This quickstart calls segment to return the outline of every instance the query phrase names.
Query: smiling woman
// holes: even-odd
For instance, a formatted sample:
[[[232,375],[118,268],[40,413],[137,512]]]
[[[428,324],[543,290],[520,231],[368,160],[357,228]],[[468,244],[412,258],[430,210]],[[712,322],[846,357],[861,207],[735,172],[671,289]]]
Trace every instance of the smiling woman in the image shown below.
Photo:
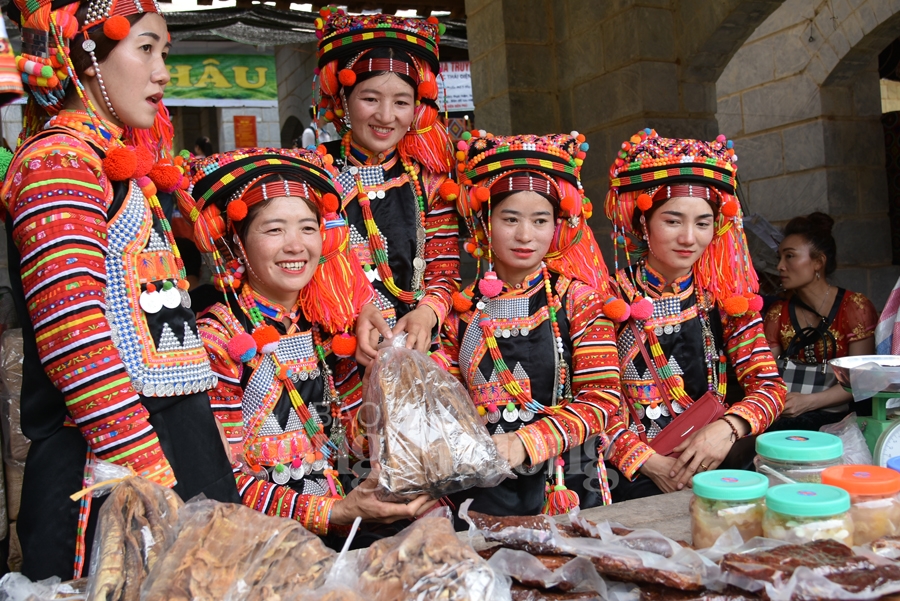
[[[68,496],[87,486],[96,458],[120,464],[161,485],[171,487],[185,500],[199,494],[222,501],[237,501],[233,477],[206,392],[217,382],[198,337],[182,262],[155,193],[173,190],[186,181],[169,153],[171,127],[161,101],[169,77],[164,63],[170,45],[166,25],[153,0],[17,1],[8,5],[14,21],[21,22],[24,53],[16,61],[29,91],[25,138],[12,161],[1,193],[12,265],[19,266],[21,277],[11,277],[18,316],[24,325],[26,374],[21,393],[22,430],[33,441],[27,459],[17,530],[23,553],[22,572],[31,579],[80,577],[89,561],[100,501],[88,495],[75,504]]]

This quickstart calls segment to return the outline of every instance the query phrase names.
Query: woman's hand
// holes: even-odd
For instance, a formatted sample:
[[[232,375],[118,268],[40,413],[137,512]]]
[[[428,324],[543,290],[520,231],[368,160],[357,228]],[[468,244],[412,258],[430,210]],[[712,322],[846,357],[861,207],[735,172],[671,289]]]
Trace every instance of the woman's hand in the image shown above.
[[[431,346],[433,329],[437,324],[438,319],[436,314],[429,306],[420,306],[401,318],[393,329],[392,334],[397,335],[403,332],[407,332],[406,348],[413,349],[422,352],[427,352]]]
[[[782,412],[781,417],[795,417],[818,408],[818,404],[814,394],[804,394],[793,392],[788,392],[785,398],[784,410]]]
[[[724,420],[716,420],[695,433],[673,450],[681,453],[669,474],[669,478],[674,478],[677,482],[676,486],[679,491],[688,484],[695,473],[716,469],[725,458],[733,445],[733,430]]]
[[[378,340],[381,335],[386,339],[391,339],[393,335],[390,328],[379,309],[372,302],[363,306],[357,319],[356,331],[357,343],[356,359],[358,363],[364,366],[370,365],[377,355]]]
[[[506,460],[513,469],[524,463],[527,458],[527,452],[524,445],[519,437],[514,433],[505,433],[492,436],[492,439],[497,447],[498,451],[502,458]]]
[[[669,475],[673,471],[676,459],[655,453],[649,457],[639,469],[640,473],[644,474],[652,480],[663,493],[670,493],[678,490],[678,481]]]
[[[391,523],[403,519],[411,519],[423,514],[436,504],[437,500],[431,498],[427,495],[421,495],[407,503],[391,503],[380,501],[375,496],[378,479],[377,475],[374,471],[345,497],[334,504],[330,517],[330,523],[337,525],[351,525],[358,515],[365,522]]]

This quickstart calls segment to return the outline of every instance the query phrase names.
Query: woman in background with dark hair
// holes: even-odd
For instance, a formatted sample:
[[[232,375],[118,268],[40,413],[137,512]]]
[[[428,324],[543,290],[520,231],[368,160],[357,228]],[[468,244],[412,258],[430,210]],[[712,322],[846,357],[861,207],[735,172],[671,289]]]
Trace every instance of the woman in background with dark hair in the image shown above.
[[[778,269],[782,285],[787,292],[787,299],[776,302],[768,311],[765,321],[766,337],[788,387],[783,415],[770,430],[801,429],[818,430],[821,426],[838,421],[848,413],[852,395],[846,392],[824,368],[828,360],[840,357],[873,354],[875,350],[874,332],[878,316],[874,305],[864,295],[830,284],[826,279],[836,268],[836,245],[832,232],[834,220],[826,214],[815,212],[807,216],[794,217],[784,228],[784,238],[780,244]]]

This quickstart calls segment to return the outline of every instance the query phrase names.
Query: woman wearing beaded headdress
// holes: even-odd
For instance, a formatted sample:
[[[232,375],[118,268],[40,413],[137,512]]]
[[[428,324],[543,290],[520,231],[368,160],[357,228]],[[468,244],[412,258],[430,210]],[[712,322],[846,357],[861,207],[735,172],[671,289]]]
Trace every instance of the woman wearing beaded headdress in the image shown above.
[[[350,227],[351,245],[376,292],[376,301],[363,309],[359,318],[357,360],[366,365],[375,355],[374,345],[379,335],[390,337],[401,332],[408,333],[407,347],[428,350],[434,332],[451,308],[451,296],[459,287],[459,259],[457,217],[452,205],[459,188],[445,177],[450,168],[451,146],[437,108],[438,40],[442,27],[433,16],[426,20],[383,15],[348,15],[334,8],[325,8],[317,22],[319,40],[318,116],[333,122],[343,138],[324,145],[335,159],[344,196],[342,202]]]
[[[613,224],[616,250],[623,250],[628,266],[617,270],[616,277],[623,299],[630,303],[618,332],[619,361],[622,369],[623,419],[628,428],[608,429],[613,451],[608,455],[621,477],[612,494],[615,501],[680,490],[699,471],[714,469],[724,461],[739,438],[763,432],[782,412],[786,390],[764,337],[759,311],[762,304],[742,227],[741,207],[735,195],[736,156],[723,135],[711,142],[662,138],[647,128],[626,141],[612,167],[605,211]],[[653,451],[654,440],[661,430],[672,425],[690,405],[708,393],[725,406],[722,417],[692,433],[667,456]]]
[[[31,98],[26,126],[34,134],[23,141],[12,162],[1,193],[10,243],[13,294],[23,326],[25,357],[21,406],[22,430],[33,441],[27,458],[17,530],[23,549],[22,571],[32,579],[79,576],[90,554],[97,512],[104,499],[84,495],[78,503],[70,499],[92,476],[94,458],[118,463],[188,499],[201,493],[214,500],[237,501],[232,472],[206,393],[215,383],[191,310],[183,265],[156,196],[157,189],[171,191],[183,182],[182,170],[162,155],[168,123],[161,101],[169,77],[164,61],[170,47],[166,25],[153,0],[120,0],[73,3],[41,1],[16,2],[15,20],[22,24],[23,54],[17,60]],[[49,119],[42,131],[37,126],[41,116]]]
[[[502,454],[521,475],[490,489],[473,489],[452,497],[455,503],[474,496],[472,510],[497,515],[559,514],[585,501],[577,494],[588,492],[585,482],[598,477],[596,460],[573,475],[570,458],[580,465],[582,444],[607,429],[609,420],[618,420],[619,376],[613,326],[603,313],[606,301],[622,303],[609,297],[606,270],[585,220],[592,208],[582,191],[579,176],[586,146],[576,132],[571,135],[493,137],[488,134],[468,139],[459,206],[472,235],[465,247],[479,259],[488,260],[488,272],[454,296],[454,310],[441,328],[441,352],[434,355],[462,380]],[[608,504],[609,493],[601,460],[597,496]]]
[[[211,404],[230,444],[236,482],[243,504],[271,515],[296,519],[312,532],[325,536],[351,523],[358,514],[366,520],[387,521],[413,517],[431,501],[426,496],[408,504],[381,503],[374,498],[374,479],[367,479],[345,497],[338,473],[349,474],[348,453],[361,456],[361,437],[355,416],[362,398],[355,360],[347,359],[356,349],[351,331],[360,306],[371,301],[374,293],[357,262],[349,253],[347,224],[338,213],[339,202],[328,157],[309,150],[249,149],[216,154],[191,164],[193,205],[181,207],[195,217],[194,233],[200,249],[215,257],[217,287],[226,292],[225,301],[215,304],[199,321],[200,333],[219,381],[210,394]]]

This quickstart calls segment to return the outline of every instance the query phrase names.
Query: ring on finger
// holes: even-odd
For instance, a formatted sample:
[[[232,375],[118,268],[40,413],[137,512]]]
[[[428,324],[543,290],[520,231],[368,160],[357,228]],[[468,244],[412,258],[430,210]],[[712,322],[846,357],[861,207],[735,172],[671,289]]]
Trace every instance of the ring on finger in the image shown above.
[[[708,469],[708,465],[701,463],[698,467],[702,470],[700,471],[705,471]]]

